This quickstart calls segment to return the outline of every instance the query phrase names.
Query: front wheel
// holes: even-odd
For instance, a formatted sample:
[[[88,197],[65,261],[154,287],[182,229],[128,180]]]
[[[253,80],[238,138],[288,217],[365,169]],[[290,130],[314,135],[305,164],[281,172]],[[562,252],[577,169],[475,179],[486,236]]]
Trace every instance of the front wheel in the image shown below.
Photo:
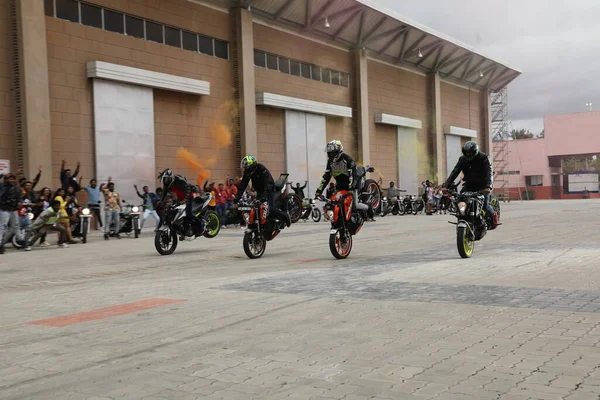
[[[417,215],[418,211],[418,206],[416,202],[415,202],[413,203],[412,204],[412,215]]]
[[[457,210],[457,206],[456,202],[453,201],[449,203],[448,210],[451,214],[456,214]]]
[[[159,254],[164,255],[169,255],[173,253],[177,247],[178,241],[177,235],[169,228],[162,230],[158,230],[155,235],[155,247]]]
[[[402,216],[405,215],[406,211],[404,204],[400,203],[398,206],[398,215]]]
[[[217,213],[213,211],[209,210],[205,216],[207,226],[203,235],[207,238],[213,238],[217,236],[220,231],[221,223],[220,219]]]
[[[475,242],[468,230],[467,227],[457,227],[457,246],[459,254],[463,258],[470,258],[473,252],[475,246]]]
[[[23,246],[23,242],[18,240],[18,236],[15,232],[12,237],[12,244],[15,249],[21,249],[25,246]],[[23,237],[25,235],[23,231],[22,234]]]
[[[334,233],[330,234],[329,240],[329,244],[330,250],[333,256],[337,259],[344,259],[348,257],[352,249],[352,236],[346,231],[340,229]]]
[[[88,218],[84,218],[82,222],[82,226],[81,235],[82,243],[87,243],[88,225],[89,223]]]
[[[321,220],[321,211],[317,208],[316,208],[312,210],[311,216],[313,221],[317,223]]]
[[[255,231],[244,234],[243,242],[243,246],[245,254],[251,259],[261,258],[266,249],[266,240],[263,235]]]

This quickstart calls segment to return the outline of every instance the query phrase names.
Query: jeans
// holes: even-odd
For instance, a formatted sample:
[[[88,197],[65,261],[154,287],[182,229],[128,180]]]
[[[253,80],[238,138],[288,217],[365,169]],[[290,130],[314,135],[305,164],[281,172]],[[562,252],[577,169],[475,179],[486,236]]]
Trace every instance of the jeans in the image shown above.
[[[105,220],[104,233],[106,234],[110,234],[110,226],[113,221],[114,221],[115,225],[115,231],[118,235],[119,234],[120,226],[120,217],[119,210],[106,210],[105,213]]]
[[[102,222],[100,206],[99,204],[94,204],[90,203],[89,205],[88,203],[88,207],[95,217],[99,227],[102,228]]]
[[[67,238],[66,231],[64,227],[60,225],[52,226],[54,225],[45,225],[35,231],[32,243],[34,243],[38,238],[45,237],[48,231],[60,232],[58,243],[59,245],[66,242]]]
[[[216,210],[218,215],[222,225],[225,221],[226,204],[224,203],[222,204],[217,204],[216,206]]]
[[[0,247],[4,244],[6,239],[7,239],[14,233],[18,230],[19,223],[17,211],[10,211],[0,210]],[[10,230],[8,225],[10,224]]]
[[[226,203],[226,210],[230,210],[229,209],[233,208],[234,202],[233,204],[233,200],[227,200]]]
[[[495,212],[490,203],[491,195],[492,194],[486,194],[488,195],[484,195],[484,201],[483,208],[485,211],[487,215],[487,218],[491,219],[493,216]]]
[[[155,210],[145,209],[144,212],[142,221],[141,226],[141,228],[143,228],[145,221],[149,216],[152,216],[155,220],[157,224],[157,226],[160,222],[160,218],[159,216]]]
[[[18,235],[23,237],[17,237],[17,239],[25,242],[26,246],[29,244],[29,238],[30,240],[32,230],[31,221],[28,216],[19,216],[19,225],[21,229],[17,230],[17,235]],[[21,235],[21,230],[25,231],[25,235]]]

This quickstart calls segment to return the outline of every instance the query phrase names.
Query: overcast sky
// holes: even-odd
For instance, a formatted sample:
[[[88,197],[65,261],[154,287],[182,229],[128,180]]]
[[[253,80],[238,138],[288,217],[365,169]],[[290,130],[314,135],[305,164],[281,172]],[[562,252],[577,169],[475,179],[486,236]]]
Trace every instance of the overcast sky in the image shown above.
[[[544,115],[586,111],[586,103],[592,102],[595,110],[600,110],[600,0],[376,0],[378,4],[475,47],[491,57],[503,61],[523,72],[509,87],[509,116],[515,129],[529,129],[536,133],[542,131]]]

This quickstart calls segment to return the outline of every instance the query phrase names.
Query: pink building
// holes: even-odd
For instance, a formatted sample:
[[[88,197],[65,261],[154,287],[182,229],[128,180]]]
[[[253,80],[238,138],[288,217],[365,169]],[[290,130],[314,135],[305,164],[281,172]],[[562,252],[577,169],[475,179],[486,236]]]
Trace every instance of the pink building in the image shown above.
[[[494,142],[494,164],[496,172],[496,191],[509,193],[511,199],[528,196],[525,191],[533,192],[534,199],[557,199],[580,198],[584,196],[600,197],[598,172],[594,167],[594,158],[600,155],[600,112],[583,112],[549,116],[544,117],[544,138],[502,141]]]

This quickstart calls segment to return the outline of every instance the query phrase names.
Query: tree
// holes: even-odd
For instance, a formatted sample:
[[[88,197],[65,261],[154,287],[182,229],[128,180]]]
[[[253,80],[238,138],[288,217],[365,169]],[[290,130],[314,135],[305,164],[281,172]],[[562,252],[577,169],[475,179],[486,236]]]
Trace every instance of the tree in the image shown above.
[[[545,136],[545,129],[541,129],[543,130],[536,136],[539,138],[544,138]]]
[[[523,129],[517,130],[513,129],[510,134],[511,137],[516,140],[525,139],[529,139],[534,138],[535,135],[528,130]]]

